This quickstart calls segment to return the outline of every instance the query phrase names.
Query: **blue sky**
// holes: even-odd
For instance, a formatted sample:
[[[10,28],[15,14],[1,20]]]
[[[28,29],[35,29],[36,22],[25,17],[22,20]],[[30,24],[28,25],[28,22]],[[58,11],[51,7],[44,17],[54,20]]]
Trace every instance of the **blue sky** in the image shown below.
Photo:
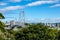
[[[19,15],[21,12],[23,10],[25,14],[25,18],[26,22],[60,22],[60,0],[0,0],[0,11],[5,17],[6,18],[2,20],[5,21],[15,20],[15,21],[19,20]]]

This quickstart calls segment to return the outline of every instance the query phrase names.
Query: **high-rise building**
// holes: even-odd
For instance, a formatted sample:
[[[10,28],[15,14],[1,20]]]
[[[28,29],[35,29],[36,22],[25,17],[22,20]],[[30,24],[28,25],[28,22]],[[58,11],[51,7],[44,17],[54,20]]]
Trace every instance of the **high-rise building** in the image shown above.
[[[13,26],[15,25],[15,21],[13,19],[11,22],[10,20],[10,25]]]

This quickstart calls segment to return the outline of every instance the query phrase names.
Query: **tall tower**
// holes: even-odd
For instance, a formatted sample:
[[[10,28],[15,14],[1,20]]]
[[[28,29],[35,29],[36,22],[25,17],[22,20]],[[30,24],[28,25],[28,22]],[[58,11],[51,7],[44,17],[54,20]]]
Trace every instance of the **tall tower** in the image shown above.
[[[20,26],[25,27],[25,15],[24,11],[21,11],[19,17],[20,22]]]

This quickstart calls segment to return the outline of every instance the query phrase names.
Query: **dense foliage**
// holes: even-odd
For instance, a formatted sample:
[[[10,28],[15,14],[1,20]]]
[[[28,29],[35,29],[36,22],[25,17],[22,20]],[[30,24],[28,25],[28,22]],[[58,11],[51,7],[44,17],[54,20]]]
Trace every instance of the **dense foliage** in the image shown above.
[[[0,21],[0,29],[3,31],[5,24],[4,23]],[[2,14],[1,12],[0,14],[0,19],[4,19],[5,18]]]
[[[39,23],[37,24],[33,25],[35,24],[31,25],[30,26],[30,27],[23,28],[16,33],[15,35],[15,39],[18,40],[60,40],[59,36],[60,38],[59,32],[60,34],[60,31],[56,30],[58,29],[52,29],[47,26],[43,25],[45,24]]]
[[[5,30],[4,26],[5,27],[5,24],[3,22],[0,21],[0,40],[9,40],[9,38],[11,38],[11,36],[9,36],[10,33],[7,30]],[[0,13],[0,19],[4,19],[5,17],[2,15],[2,13]],[[10,37],[8,38],[8,36]]]

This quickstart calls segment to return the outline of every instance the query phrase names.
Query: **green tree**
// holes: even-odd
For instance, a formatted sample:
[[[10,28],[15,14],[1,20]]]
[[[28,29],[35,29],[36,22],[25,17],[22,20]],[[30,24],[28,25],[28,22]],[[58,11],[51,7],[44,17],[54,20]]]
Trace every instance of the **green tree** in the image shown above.
[[[1,12],[0,14],[0,19],[4,19],[5,18],[2,14]]]
[[[4,23],[0,21],[0,29],[3,30],[4,30],[5,23],[4,25]],[[5,18],[2,14],[1,12],[0,14],[0,19],[4,19]]]
[[[0,33],[1,37],[0,38],[2,40],[9,40],[10,37],[12,39],[10,40],[15,40],[13,34],[10,34],[11,29],[10,31],[4,29],[5,25],[4,23],[0,21]],[[2,14],[1,12],[0,14],[0,19],[4,19],[5,18]],[[1,35],[1,34],[2,34],[3,35]]]
[[[1,20],[0,21],[0,40],[5,40],[6,36],[5,38],[4,30],[5,32],[4,28],[5,24],[2,22],[1,21]],[[2,14],[1,12],[0,15],[0,19],[1,19],[4,19],[5,18]]]
[[[44,26],[44,24],[38,23],[40,24],[34,24],[29,26],[31,27],[22,28],[19,32],[18,31],[15,35],[16,40],[46,40],[48,38],[47,33],[48,33],[47,30],[48,32],[48,27]],[[47,38],[46,37],[47,35]],[[46,39],[44,39],[44,38],[45,38]]]
[[[29,26],[31,27],[27,27],[23,28],[14,34],[15,35],[15,39],[18,40],[58,40],[59,37],[60,39],[60,34],[59,36],[60,31],[59,31],[56,29],[50,29],[50,27],[46,26],[42,23],[37,23],[39,24],[33,24]],[[58,34],[58,32],[59,32],[59,33]]]

